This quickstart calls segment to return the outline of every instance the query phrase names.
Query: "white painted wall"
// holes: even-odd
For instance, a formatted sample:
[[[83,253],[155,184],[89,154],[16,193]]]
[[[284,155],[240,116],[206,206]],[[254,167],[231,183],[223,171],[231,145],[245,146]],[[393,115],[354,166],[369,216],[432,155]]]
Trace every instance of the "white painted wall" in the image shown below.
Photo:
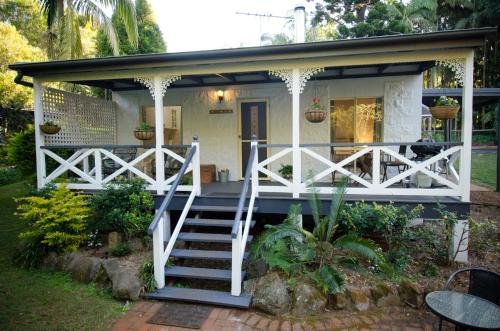
[[[168,89],[164,98],[164,106],[182,106],[182,115],[183,143],[190,144],[193,135],[198,135],[200,140],[201,160],[202,164],[214,164],[221,168],[230,168],[230,180],[239,179],[240,173],[238,106],[239,101],[247,99],[267,99],[269,103],[269,144],[291,143],[291,96],[282,82],[277,84],[247,85],[224,87],[224,102],[220,105],[216,95],[217,87]],[[325,81],[309,81],[301,97],[301,109],[305,109],[317,92],[326,110],[331,99],[360,97],[384,97],[384,141],[415,141],[420,138],[421,122],[422,75],[407,76],[348,79]],[[140,107],[154,104],[148,90],[114,93],[113,99],[118,105],[118,143],[123,144],[137,143],[131,132],[139,122]],[[316,124],[309,123],[304,118],[301,122],[301,143],[324,143],[330,140],[330,122],[329,118],[322,123]],[[303,156],[303,178],[307,177],[309,171],[316,172],[326,167],[310,160],[308,156]],[[276,172],[281,163],[291,163],[291,154],[289,157],[278,160],[270,168]],[[225,114],[209,114],[209,109],[233,109],[233,113]],[[314,150],[329,158],[330,153],[328,148],[315,148]],[[274,149],[269,154],[275,154],[279,149]]]

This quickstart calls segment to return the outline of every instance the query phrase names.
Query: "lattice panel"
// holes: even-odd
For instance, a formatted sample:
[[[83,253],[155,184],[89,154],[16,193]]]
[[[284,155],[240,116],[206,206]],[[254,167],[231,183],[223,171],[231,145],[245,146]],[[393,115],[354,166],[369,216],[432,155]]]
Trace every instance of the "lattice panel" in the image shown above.
[[[117,127],[116,108],[113,102],[96,98],[50,88],[46,88],[43,94],[42,105],[44,122],[49,120],[62,127],[59,133],[52,135],[45,135],[45,145],[92,145],[115,144]]]

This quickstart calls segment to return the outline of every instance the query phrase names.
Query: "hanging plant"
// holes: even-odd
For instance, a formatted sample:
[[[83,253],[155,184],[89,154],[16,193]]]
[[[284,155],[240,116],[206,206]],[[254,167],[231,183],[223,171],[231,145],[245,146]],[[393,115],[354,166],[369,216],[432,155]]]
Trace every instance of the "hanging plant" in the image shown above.
[[[155,132],[155,128],[144,122],[143,121],[134,131],[134,135],[136,139],[143,140],[149,140],[154,138]]]
[[[312,99],[311,105],[306,108],[305,116],[308,121],[312,123],[319,123],[324,121],[326,117],[326,113],[319,97],[316,97]]]
[[[442,96],[435,102],[433,107],[430,107],[430,111],[433,117],[442,120],[446,120],[455,118],[457,113],[460,108],[460,106],[457,100],[452,98],[447,98],[446,96]]]
[[[57,134],[61,129],[61,127],[53,122],[51,121],[47,121],[42,124],[40,124],[40,130],[45,134],[49,134],[49,135],[53,134]]]

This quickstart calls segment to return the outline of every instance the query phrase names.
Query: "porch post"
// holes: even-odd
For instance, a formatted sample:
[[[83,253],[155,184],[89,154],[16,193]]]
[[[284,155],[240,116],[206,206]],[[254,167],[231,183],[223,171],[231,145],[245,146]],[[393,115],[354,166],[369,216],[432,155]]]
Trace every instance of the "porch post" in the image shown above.
[[[162,146],[164,141],[164,129],[163,106],[163,93],[162,78],[158,76],[153,77],[154,89],[155,113],[155,158],[156,182],[157,194],[161,196],[164,192],[163,187],[165,180],[165,171],[164,154],[162,150]]]
[[[293,198],[298,198],[300,194],[301,174],[301,163],[300,140],[300,95],[301,91],[300,86],[300,72],[299,68],[293,68],[292,71],[292,141],[293,175],[292,190]]]
[[[470,202],[471,161],[472,139],[472,128],[473,114],[472,110],[473,88],[473,68],[474,54],[471,50],[465,59],[463,79],[462,100],[462,137],[463,147],[461,152],[459,176],[460,176],[461,200],[464,202]]]
[[[36,79],[33,79],[34,97],[34,118],[35,138],[36,156],[37,186],[39,190],[44,186],[46,175],[45,155],[41,149],[42,146],[44,146],[44,138],[42,134],[41,135],[40,125],[43,121],[43,110],[42,106],[43,88],[42,84]]]

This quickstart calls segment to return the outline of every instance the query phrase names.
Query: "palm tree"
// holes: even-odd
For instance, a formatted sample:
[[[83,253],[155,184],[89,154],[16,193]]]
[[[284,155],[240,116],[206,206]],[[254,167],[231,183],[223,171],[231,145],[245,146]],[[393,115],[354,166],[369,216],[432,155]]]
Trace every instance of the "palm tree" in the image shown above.
[[[409,33],[416,31],[419,32],[426,32],[436,30],[437,18],[436,19],[437,1],[435,0],[411,0],[407,5],[400,0],[396,1],[393,0],[388,2],[387,8],[390,16],[393,18],[393,23],[397,25],[398,32]]]
[[[117,35],[111,19],[105,12],[106,9],[112,9],[124,24],[131,45],[137,48],[138,33],[135,6],[133,0],[37,0],[41,3],[42,10],[46,16],[49,35],[48,57],[52,59],[73,58],[77,58],[82,56],[82,45],[80,33],[80,26],[88,22],[104,31],[112,48],[114,55],[119,55],[119,45]]]
[[[262,259],[271,267],[277,267],[288,273],[303,272],[303,266],[308,264],[310,272],[304,272],[326,292],[333,293],[341,289],[343,284],[343,279],[337,267],[341,265],[349,266],[357,256],[383,267],[385,262],[376,245],[371,241],[360,237],[355,234],[347,234],[335,237],[339,218],[344,206],[344,199],[347,183],[346,177],[332,197],[329,214],[323,217],[320,210],[321,202],[317,193],[313,188],[310,205],[314,222],[314,230],[310,232],[302,228],[299,219],[301,211],[300,205],[291,205],[289,215],[282,224],[274,225],[266,225],[267,230],[263,232],[252,246],[252,258]]]

